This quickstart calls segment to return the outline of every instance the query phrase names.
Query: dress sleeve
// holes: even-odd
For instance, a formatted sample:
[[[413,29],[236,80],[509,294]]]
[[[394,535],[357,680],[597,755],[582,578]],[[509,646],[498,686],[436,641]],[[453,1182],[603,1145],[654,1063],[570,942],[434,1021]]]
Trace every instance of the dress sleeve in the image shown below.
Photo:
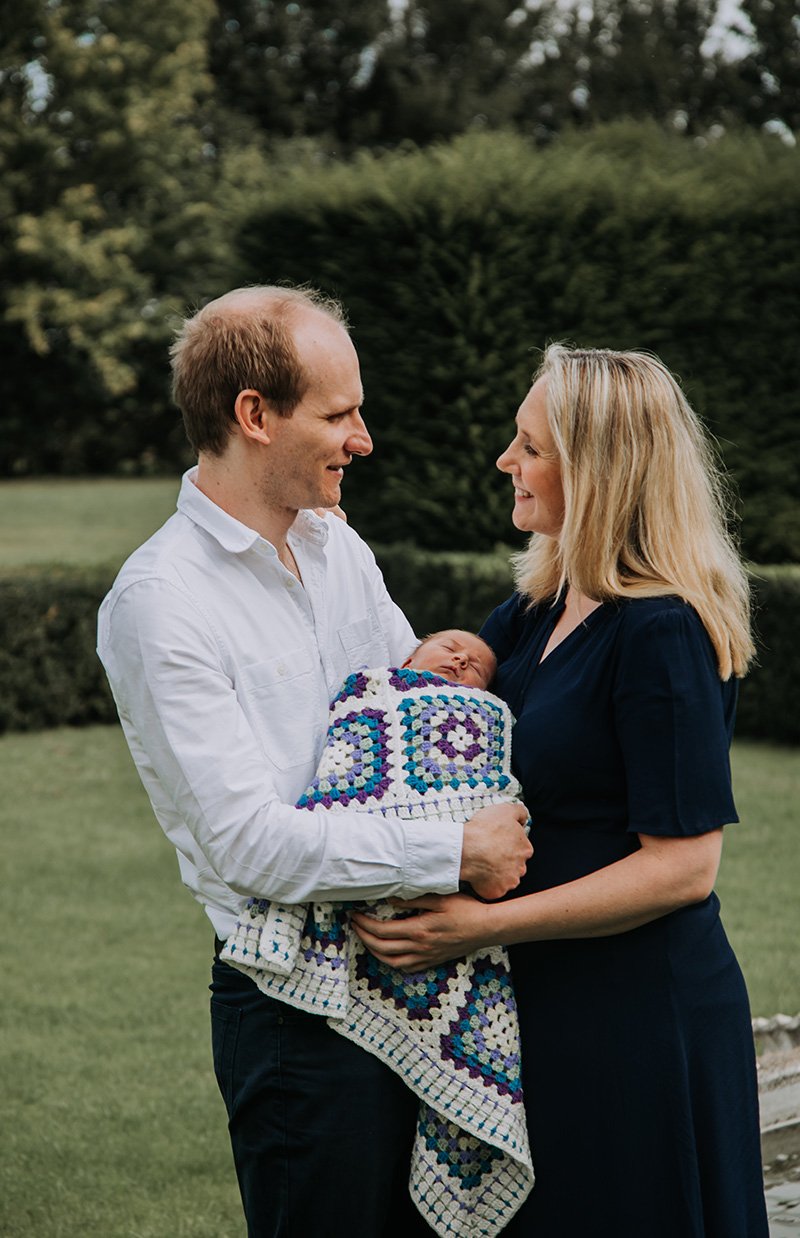
[[[499,663],[505,661],[515,649],[518,637],[520,619],[524,612],[527,600],[516,592],[489,614],[478,634],[492,649]]]
[[[696,612],[686,604],[670,600],[639,611],[632,602],[623,627],[614,687],[614,717],[626,773],[629,831],[651,835],[684,836],[700,834],[738,820],[732,794],[729,753],[736,693],[735,682],[721,683],[712,644]]]

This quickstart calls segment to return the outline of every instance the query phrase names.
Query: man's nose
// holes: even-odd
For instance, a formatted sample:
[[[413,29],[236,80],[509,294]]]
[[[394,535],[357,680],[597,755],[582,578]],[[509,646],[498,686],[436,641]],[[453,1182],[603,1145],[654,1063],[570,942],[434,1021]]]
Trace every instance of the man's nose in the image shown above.
[[[355,414],[353,425],[346,444],[346,448],[351,455],[365,456],[372,453],[373,445],[371,437],[361,414]]]

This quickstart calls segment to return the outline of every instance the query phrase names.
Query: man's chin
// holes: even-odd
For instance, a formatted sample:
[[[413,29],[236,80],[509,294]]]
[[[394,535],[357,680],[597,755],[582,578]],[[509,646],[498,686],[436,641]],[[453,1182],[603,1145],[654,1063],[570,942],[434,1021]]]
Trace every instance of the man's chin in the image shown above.
[[[334,496],[329,492],[317,496],[316,500],[313,504],[309,504],[314,510],[325,511],[333,510],[341,503],[341,489],[337,487],[337,492]]]

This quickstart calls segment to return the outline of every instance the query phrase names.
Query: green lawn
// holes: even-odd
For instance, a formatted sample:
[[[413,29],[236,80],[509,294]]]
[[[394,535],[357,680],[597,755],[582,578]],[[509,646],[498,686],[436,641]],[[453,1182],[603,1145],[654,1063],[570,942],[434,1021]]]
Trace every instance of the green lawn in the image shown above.
[[[791,1014],[800,1013],[800,844],[800,749],[740,741],[733,749],[734,789],[741,822],[726,829],[722,865],[717,887],[722,904],[723,919],[746,976],[754,1014],[768,1016],[780,1012]]]
[[[68,565],[119,564],[174,512],[179,479],[156,479],[110,479],[13,481],[0,483],[0,571],[32,565]]]
[[[2,882],[8,963],[0,1012],[0,1076],[3,1080],[3,1155],[0,1170],[0,1235],[11,1238],[243,1238],[244,1228],[226,1132],[224,1109],[212,1075],[206,990],[213,932],[202,911],[180,886],[175,855],[155,824],[117,727],[6,736],[0,742],[0,781],[8,790],[0,808],[3,847]]]
[[[224,1110],[212,1076],[206,990],[212,931],[200,909],[180,886],[174,854],[154,822],[117,727],[4,736],[0,741],[0,783],[10,790],[0,803],[0,829],[3,839],[2,883],[8,960],[0,1016],[0,1075],[3,1079],[3,1157],[0,1166],[0,1233],[10,1238],[241,1238],[244,1232],[225,1128]],[[800,968],[796,946],[800,933],[800,857],[795,838],[796,805],[800,796],[800,763],[797,752],[741,743],[735,748],[735,772],[742,824],[728,829],[720,888],[728,930],[748,975],[755,1014],[800,1011]]]

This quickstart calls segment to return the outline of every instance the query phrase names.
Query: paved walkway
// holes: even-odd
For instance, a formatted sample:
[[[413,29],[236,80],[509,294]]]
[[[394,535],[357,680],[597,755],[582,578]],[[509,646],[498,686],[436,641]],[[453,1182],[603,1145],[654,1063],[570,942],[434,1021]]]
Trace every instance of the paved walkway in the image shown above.
[[[759,1060],[759,1085],[767,1208],[770,1225],[770,1238],[800,1238],[800,1050],[796,1044],[785,1043],[775,1051],[763,1053]]]
[[[766,1176],[767,1189],[766,1194],[768,1213],[770,1224],[770,1238],[800,1238],[800,1152],[788,1158],[784,1164],[777,1164],[769,1169]]]

